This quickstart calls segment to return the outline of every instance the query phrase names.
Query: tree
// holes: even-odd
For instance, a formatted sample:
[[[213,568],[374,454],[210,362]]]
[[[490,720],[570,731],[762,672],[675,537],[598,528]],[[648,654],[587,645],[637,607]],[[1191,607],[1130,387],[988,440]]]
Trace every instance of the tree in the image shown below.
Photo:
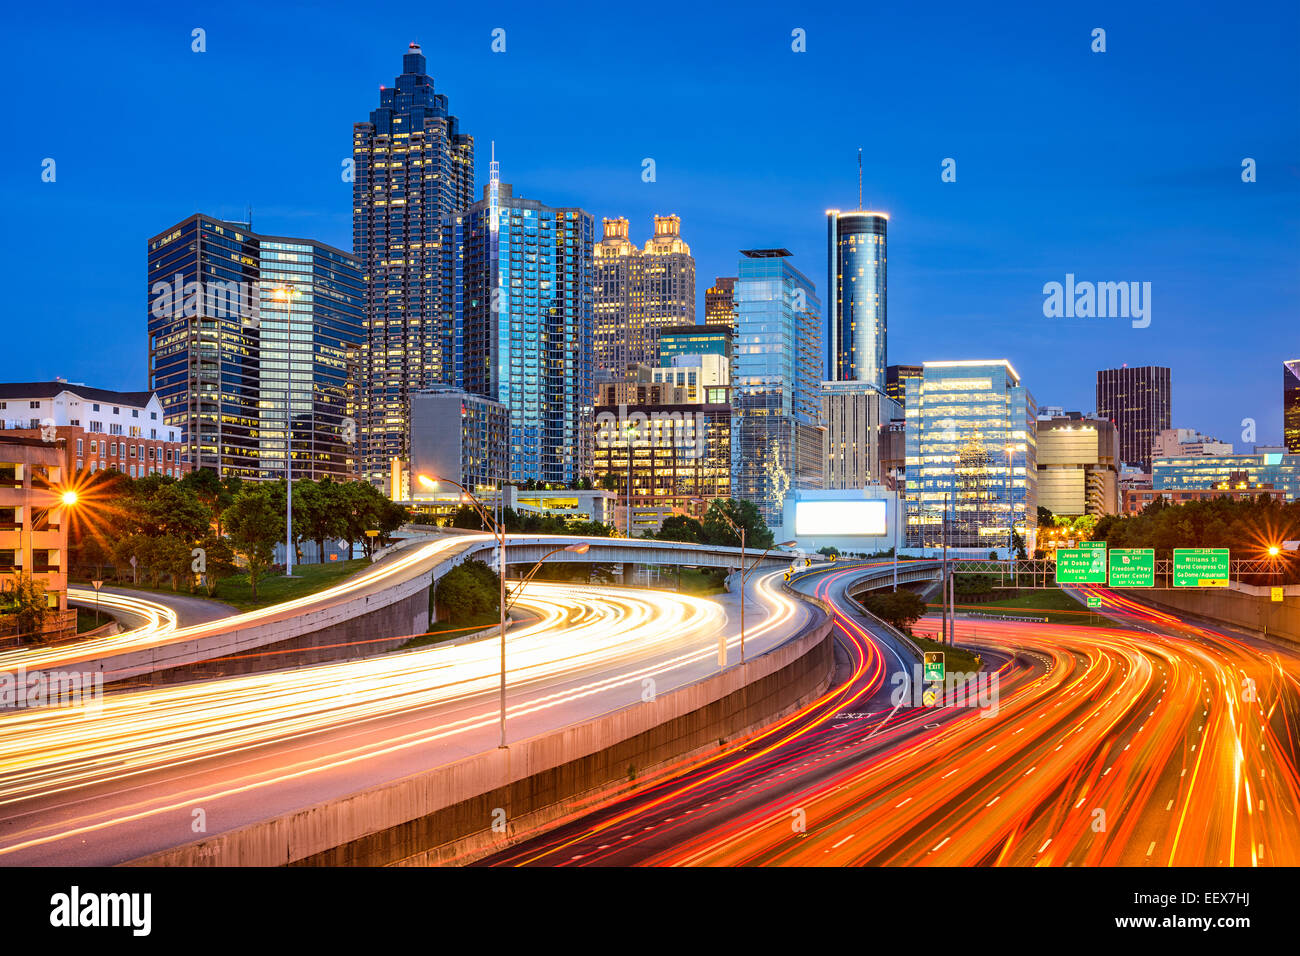
[[[43,584],[24,571],[14,575],[13,587],[0,596],[4,613],[13,615],[20,642],[25,638],[30,642],[39,642],[45,639],[43,632],[44,626],[50,615],[46,590]]]
[[[202,570],[195,572],[202,575],[208,596],[212,597],[216,596],[220,581],[237,573],[238,567],[235,561],[235,554],[224,537],[210,535],[199,542],[203,552]]]
[[[895,592],[890,591],[875,593],[867,593],[862,599],[863,606],[871,613],[905,632],[910,634],[912,625],[926,612],[926,605],[919,596],[909,591],[902,590]]]
[[[342,537],[345,532],[345,523],[340,505],[343,499],[338,492],[339,486],[328,477],[319,482],[308,479],[294,481],[294,530],[295,536],[316,542],[320,560],[324,560],[325,540]]]
[[[489,613],[498,611],[500,582],[497,573],[482,561],[468,560],[447,571],[437,582],[435,588],[435,602],[441,618],[447,618],[454,624],[473,623],[486,617]]]
[[[773,533],[764,522],[754,502],[732,498],[712,500],[703,520],[706,544],[737,547],[741,545],[741,539],[724,516],[729,517],[735,525],[745,530],[745,545],[748,550],[762,551],[774,545]]]
[[[284,530],[284,514],[274,506],[271,490],[265,484],[241,489],[223,515],[223,523],[227,531],[231,547],[245,562],[248,568],[250,588],[253,599],[257,599],[257,583],[259,578],[271,565],[274,555],[274,548]]]
[[[703,523],[693,517],[686,515],[670,515],[664,519],[656,537],[661,540],[690,543],[704,543],[705,537],[705,529]]]
[[[192,556],[192,549],[189,542],[172,535],[166,535],[154,539],[152,561],[156,581],[159,575],[169,575],[171,579],[171,587],[173,591],[177,590],[179,581],[183,576],[191,583],[192,588],[193,574],[191,570]]]

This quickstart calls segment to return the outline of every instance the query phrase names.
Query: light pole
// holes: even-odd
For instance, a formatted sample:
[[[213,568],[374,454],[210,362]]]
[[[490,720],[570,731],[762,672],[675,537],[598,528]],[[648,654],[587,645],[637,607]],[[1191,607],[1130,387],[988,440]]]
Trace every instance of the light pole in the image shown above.
[[[506,571],[504,522],[494,520],[480,500],[460,483],[446,478],[421,474],[417,480],[426,487],[435,490],[440,481],[453,486],[459,490],[475,510],[484,524],[496,538],[498,546],[499,578],[500,685],[499,696],[499,719],[500,731],[499,748],[506,749],[506,592],[505,583]]]
[[[520,583],[511,594],[508,607],[512,607],[526,586],[547,559],[558,553],[565,552],[584,554],[590,550],[590,545],[587,541],[553,549],[536,562],[526,575],[521,579]]]
[[[292,486],[291,463],[291,423],[286,448],[286,489],[287,493],[286,532],[286,564],[285,577],[293,578],[293,562],[294,554],[292,528]]]
[[[746,537],[746,529],[737,524],[719,505],[717,512],[738,535],[741,542],[740,567],[740,663],[745,663],[744,649],[745,645],[745,584],[747,575],[773,548],[793,546],[794,541],[784,542],[770,546],[755,560],[752,567],[747,568],[745,559]],[[726,660],[725,635],[719,638],[719,666],[725,668]]]

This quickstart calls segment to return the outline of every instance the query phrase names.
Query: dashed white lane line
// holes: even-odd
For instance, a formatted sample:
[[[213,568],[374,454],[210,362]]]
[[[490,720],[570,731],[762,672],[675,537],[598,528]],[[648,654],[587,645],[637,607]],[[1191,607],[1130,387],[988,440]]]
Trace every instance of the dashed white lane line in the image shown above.
[[[849,834],[849,835],[833,845],[830,849],[836,849],[853,838],[855,834]]]
[[[1032,773],[1033,773],[1036,768],[1036,766],[1029,768],[1029,770],[1023,775],[1027,776]]]
[[[912,798],[911,797],[907,797],[899,804],[894,808],[900,808],[908,802],[910,802]]]
[[[1042,854],[1050,844],[1053,840],[1049,837],[1046,842],[1041,846],[1037,852],[1038,854]]]
[[[940,843],[935,846],[931,852],[937,851],[939,849],[949,841],[951,837],[945,837]]]
[[[1000,795],[994,797],[990,802],[986,804],[986,808],[991,807],[1000,799]]]
[[[1168,811],[1172,809],[1174,802],[1171,798],[1166,807],[1167,812]]]
[[[1156,845],[1157,844],[1153,841],[1150,845],[1146,854],[1148,857],[1152,855]]]

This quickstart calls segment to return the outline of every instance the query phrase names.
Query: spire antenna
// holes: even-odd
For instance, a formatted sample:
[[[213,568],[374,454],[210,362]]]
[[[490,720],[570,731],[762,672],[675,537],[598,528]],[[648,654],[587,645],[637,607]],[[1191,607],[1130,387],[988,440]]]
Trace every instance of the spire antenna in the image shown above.
[[[862,150],[859,146],[858,153],[858,184],[859,188],[858,205],[858,210],[861,211],[863,207],[862,204]]]

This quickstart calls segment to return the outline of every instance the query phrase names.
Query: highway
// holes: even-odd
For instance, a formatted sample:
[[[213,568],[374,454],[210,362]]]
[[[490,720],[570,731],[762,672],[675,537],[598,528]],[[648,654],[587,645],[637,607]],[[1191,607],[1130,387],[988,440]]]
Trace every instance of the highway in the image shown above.
[[[837,570],[800,581],[834,604],[840,648],[839,683],[822,699],[758,737],[578,806],[556,831],[533,835],[482,862],[492,865],[1294,865],[1300,858],[1300,777],[1297,773],[1298,655],[1152,612],[1111,591],[1103,593],[1114,627],[959,620],[958,641],[979,647],[998,679],[996,706],[894,706],[892,675],[908,664],[893,640],[879,628],[863,626],[843,598],[854,571]],[[938,633],[938,621],[923,618],[916,631]]]
[[[57,864],[103,865],[121,862],[195,839],[194,821],[201,817],[209,835],[341,796],[497,746],[498,643],[492,638],[342,662],[106,695],[94,708],[51,708],[0,713],[0,865]],[[728,634],[730,662],[738,660],[735,595],[716,600],[650,590],[532,583],[518,603],[538,619],[508,634],[508,731],[514,739],[586,720],[640,701],[649,676],[660,694],[716,672],[718,632]],[[786,639],[812,615],[807,605],[780,592],[778,572],[752,577],[746,609],[746,653],[754,657]]]

